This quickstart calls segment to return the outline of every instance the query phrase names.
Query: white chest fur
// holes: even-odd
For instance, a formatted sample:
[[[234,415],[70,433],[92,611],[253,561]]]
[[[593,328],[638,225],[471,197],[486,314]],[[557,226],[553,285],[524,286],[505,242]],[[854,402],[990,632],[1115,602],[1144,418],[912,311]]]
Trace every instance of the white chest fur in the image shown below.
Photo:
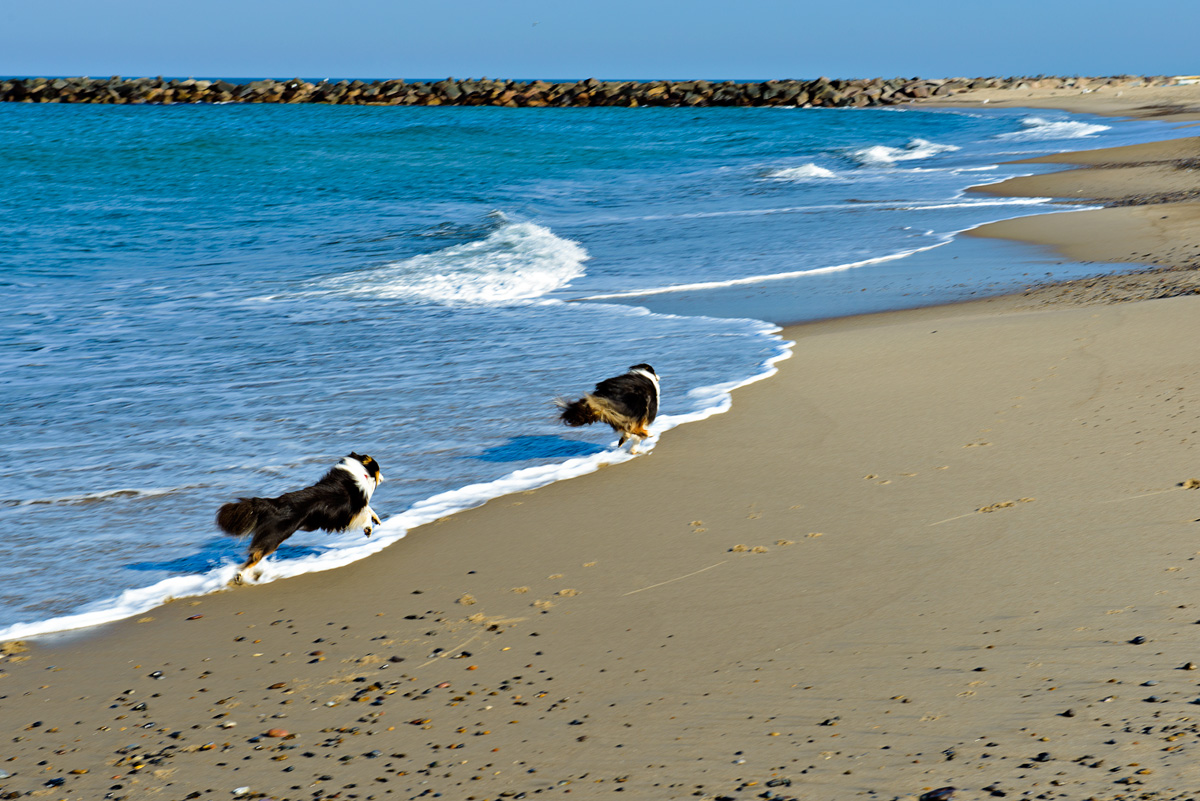
[[[341,469],[349,473],[354,480],[356,485],[362,490],[369,501],[377,485],[373,477],[371,477],[361,463],[353,459],[346,458],[337,466]]]
[[[656,401],[660,399],[660,387],[659,380],[657,375],[643,369],[637,369],[632,371],[650,380],[654,387],[655,391]]]

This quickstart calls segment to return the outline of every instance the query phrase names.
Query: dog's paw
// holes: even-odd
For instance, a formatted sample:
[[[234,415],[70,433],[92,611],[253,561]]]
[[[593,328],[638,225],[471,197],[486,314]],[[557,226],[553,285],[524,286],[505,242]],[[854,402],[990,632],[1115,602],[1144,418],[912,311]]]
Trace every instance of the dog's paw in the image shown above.
[[[244,582],[244,578],[241,572],[237,572],[229,582],[227,586],[241,586]]]
[[[380,525],[382,522],[378,515],[372,512],[372,520],[375,525]]]
[[[373,532],[373,528],[370,526],[365,526],[364,529],[364,533],[367,538],[370,538]]]

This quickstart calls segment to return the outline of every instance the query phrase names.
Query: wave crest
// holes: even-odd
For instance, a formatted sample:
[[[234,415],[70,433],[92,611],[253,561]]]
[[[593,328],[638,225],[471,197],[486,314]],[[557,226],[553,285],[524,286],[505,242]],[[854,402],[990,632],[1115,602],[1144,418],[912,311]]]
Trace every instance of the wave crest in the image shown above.
[[[877,145],[852,152],[850,155],[863,166],[887,166],[900,161],[922,160],[942,153],[957,151],[960,147],[953,145],[936,143],[920,138],[913,138],[904,148],[899,148],[882,145]]]
[[[576,242],[558,237],[548,228],[531,223],[505,223],[483,239],[394,262],[374,269],[327,280],[325,285],[343,293],[391,299],[407,299],[454,303],[491,303],[539,297],[564,286],[584,273],[583,262],[589,258],[587,251]]]
[[[997,135],[998,139],[1013,141],[1034,141],[1088,138],[1111,128],[1107,125],[1071,120],[1055,120],[1037,116],[1030,116],[1021,120],[1024,130]]]
[[[194,484],[189,486],[155,489],[138,489],[132,488],[101,491],[66,496],[22,499],[0,499],[0,507],[10,507],[56,505],[65,505],[80,506],[116,500],[136,500],[159,497],[194,488]]]
[[[769,172],[764,176],[766,179],[782,181],[802,181],[818,179],[831,179],[837,177],[836,173],[813,163],[809,163],[800,166],[776,169]]]

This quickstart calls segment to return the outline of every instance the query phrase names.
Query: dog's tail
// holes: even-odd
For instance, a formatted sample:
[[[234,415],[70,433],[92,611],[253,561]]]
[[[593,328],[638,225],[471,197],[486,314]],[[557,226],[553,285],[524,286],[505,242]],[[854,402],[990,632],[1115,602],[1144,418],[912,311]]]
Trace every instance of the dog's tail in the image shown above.
[[[242,498],[237,501],[224,504],[217,512],[216,521],[218,527],[230,536],[239,537],[247,536],[253,532],[258,524],[260,507],[265,499],[257,498]]]
[[[575,401],[569,401],[563,398],[557,398],[554,403],[561,409],[560,418],[561,422],[572,427],[578,427],[591,424],[600,421],[602,417],[599,410],[594,402],[596,399],[590,395],[586,395]]]

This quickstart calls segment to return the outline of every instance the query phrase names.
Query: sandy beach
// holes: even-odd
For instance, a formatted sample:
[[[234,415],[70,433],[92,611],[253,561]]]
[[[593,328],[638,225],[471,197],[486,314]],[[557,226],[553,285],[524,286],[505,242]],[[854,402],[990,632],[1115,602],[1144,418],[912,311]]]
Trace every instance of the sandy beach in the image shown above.
[[[377,556],[337,570],[170,603],[140,617],[97,628],[0,646],[0,798],[165,799],[605,798],[668,799],[1186,799],[1200,794],[1200,616],[1195,583],[1200,525],[1200,339],[1196,338],[1200,203],[1195,201],[1200,140],[1054,157],[1070,170],[986,187],[986,191],[1110,202],[1113,208],[1025,218],[985,227],[976,234],[1034,242],[1084,261],[1137,262],[1146,270],[963,304],[788,327],[795,351],[774,376],[736,391],[730,412],[669,431],[647,457],[503,499],[418,529]],[[1191,120],[1200,106],[1200,86],[1077,96],[955,97],[954,103],[994,103]]]

